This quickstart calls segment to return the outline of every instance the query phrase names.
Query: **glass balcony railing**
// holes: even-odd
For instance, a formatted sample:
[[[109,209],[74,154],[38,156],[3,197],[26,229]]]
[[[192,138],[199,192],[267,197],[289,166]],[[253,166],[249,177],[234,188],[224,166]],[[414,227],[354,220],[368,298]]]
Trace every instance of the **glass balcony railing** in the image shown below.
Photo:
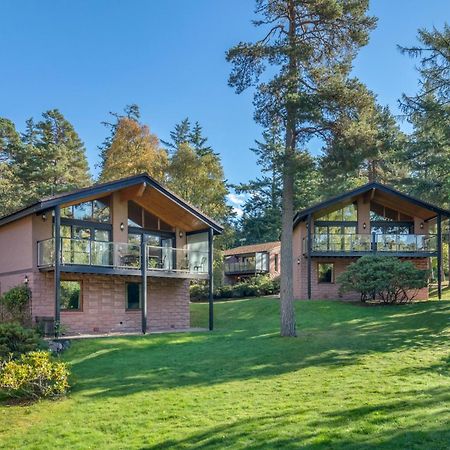
[[[395,234],[312,234],[311,251],[320,253],[327,252],[333,253],[340,252],[348,253],[353,252],[379,252],[402,253],[431,253],[437,251],[437,235]],[[307,238],[303,238],[303,253],[307,254]]]
[[[79,265],[140,270],[141,266],[141,250],[140,245],[136,244],[105,242],[80,239],[61,238],[60,265]],[[160,247],[147,245],[147,271],[160,271],[181,272],[193,274],[208,274],[208,253],[196,250],[178,249],[170,247]],[[54,267],[55,251],[54,238],[38,241],[38,268]]]
[[[268,261],[262,261],[257,263],[254,261],[247,262],[224,262],[224,270],[226,274],[237,273],[235,274],[242,273],[264,273],[269,272]]]

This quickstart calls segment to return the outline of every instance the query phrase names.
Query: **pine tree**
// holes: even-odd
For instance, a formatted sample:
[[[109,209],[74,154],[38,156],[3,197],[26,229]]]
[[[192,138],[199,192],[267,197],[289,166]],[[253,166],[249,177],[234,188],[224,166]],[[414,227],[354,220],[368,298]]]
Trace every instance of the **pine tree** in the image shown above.
[[[174,130],[170,132],[170,140],[166,141],[161,139],[161,141],[164,145],[168,147],[169,151],[175,151],[181,145],[187,143],[191,143],[190,137],[191,135],[191,126],[189,118],[184,118],[180,123],[175,125]]]
[[[295,164],[295,156],[299,145],[303,146],[314,136],[325,137],[331,132],[338,113],[343,109],[352,107],[354,86],[348,79],[352,61],[358,49],[368,41],[368,33],[375,25],[375,19],[367,16],[368,0],[257,0],[256,14],[260,17],[253,23],[263,30],[261,39],[254,43],[241,43],[228,51],[226,59],[234,64],[228,83],[240,93],[252,86],[257,86],[254,100],[256,121],[266,128],[277,122],[284,131],[285,139],[282,170],[283,189],[281,251],[281,263],[283,267],[293,267],[292,248]],[[293,301],[293,283],[291,270],[283,270],[281,278],[281,336],[296,336],[295,315]]]

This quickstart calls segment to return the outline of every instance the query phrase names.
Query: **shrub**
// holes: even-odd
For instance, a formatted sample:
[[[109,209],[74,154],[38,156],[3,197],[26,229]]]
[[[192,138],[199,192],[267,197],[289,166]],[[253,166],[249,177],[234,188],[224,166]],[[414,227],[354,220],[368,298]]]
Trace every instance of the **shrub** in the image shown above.
[[[384,256],[376,256],[368,255],[362,257],[354,263],[350,264],[344,273],[338,276],[336,281],[340,284],[340,293],[355,291],[361,294],[361,301],[375,300],[378,299],[385,303],[398,303],[410,301],[417,295],[419,289],[427,286],[428,275],[428,271],[418,269],[409,261],[403,262],[394,257]]]
[[[49,352],[43,351],[34,351],[20,356],[17,360],[9,359],[0,363],[0,388],[4,393],[10,397],[33,399],[44,398],[53,398],[61,396],[65,394],[69,387],[68,379],[69,373],[66,364],[51,359]]]
[[[0,299],[2,314],[2,321],[7,320],[13,322],[19,322],[23,324],[29,320],[29,315],[30,311],[29,304],[31,297],[31,291],[27,285],[19,285],[8,290]]]
[[[225,285],[215,288],[214,293],[214,298],[235,298],[268,295],[273,295],[279,293],[280,288],[279,279],[272,279],[266,275],[260,275],[232,285]],[[205,284],[192,284],[190,287],[190,295],[192,301],[205,300],[208,298],[208,286]]]
[[[0,358],[6,358],[10,356],[13,358],[17,358],[24,353],[36,350],[43,344],[35,330],[24,328],[18,324],[14,323],[6,323],[4,324],[0,324]]]

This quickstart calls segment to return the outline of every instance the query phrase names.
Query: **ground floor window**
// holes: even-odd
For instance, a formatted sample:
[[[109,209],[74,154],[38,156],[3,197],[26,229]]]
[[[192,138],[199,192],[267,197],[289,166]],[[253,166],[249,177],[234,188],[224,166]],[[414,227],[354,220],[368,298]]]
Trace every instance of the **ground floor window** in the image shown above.
[[[332,263],[318,263],[318,282],[321,283],[333,283],[334,281],[334,264]]]
[[[135,310],[140,309],[141,305],[141,283],[126,283],[126,310]]]
[[[82,310],[82,285],[81,281],[71,281],[63,280],[60,285],[61,287],[61,310]]]

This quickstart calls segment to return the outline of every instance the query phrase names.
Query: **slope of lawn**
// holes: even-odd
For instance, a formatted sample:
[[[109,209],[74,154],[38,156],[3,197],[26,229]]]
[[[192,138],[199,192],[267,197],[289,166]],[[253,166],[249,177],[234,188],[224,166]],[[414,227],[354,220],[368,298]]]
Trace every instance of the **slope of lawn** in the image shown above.
[[[400,306],[372,307],[336,302],[296,302],[299,338],[287,339],[278,337],[278,301],[270,298],[216,303],[216,332],[94,339],[76,341],[63,357],[70,365],[73,373],[73,389],[68,398],[56,402],[46,401],[26,406],[0,406],[0,447],[10,449],[19,448],[48,449],[60,448],[129,449],[201,449],[208,448],[299,449],[447,449],[450,445],[450,302],[431,302]],[[194,326],[204,324],[207,316],[207,304],[194,304],[192,308]]]

